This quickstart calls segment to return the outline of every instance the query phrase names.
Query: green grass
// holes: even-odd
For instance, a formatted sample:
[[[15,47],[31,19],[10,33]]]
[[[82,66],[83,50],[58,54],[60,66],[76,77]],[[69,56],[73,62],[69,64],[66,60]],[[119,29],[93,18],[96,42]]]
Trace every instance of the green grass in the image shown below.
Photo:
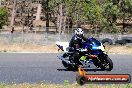
[[[16,83],[12,84],[8,84],[2,83],[0,84],[0,88],[132,88],[132,84],[86,84],[82,86],[80,86],[80,85],[76,83],[72,84],[69,84],[67,80],[63,82],[65,83],[63,84],[51,84],[45,83],[31,84],[26,83],[20,84],[14,84]]]

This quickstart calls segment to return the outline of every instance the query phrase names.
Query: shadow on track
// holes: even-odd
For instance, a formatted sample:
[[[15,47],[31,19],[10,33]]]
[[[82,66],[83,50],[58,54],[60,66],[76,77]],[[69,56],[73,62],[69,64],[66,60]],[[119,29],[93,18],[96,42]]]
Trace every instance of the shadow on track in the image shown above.
[[[91,69],[86,68],[88,69],[85,68],[83,69],[87,72],[88,71],[95,71],[93,72],[100,71],[105,71],[101,69],[95,69],[89,68]],[[65,68],[63,69],[56,69],[59,71],[71,71],[75,72],[79,70],[66,69]]]
[[[78,70],[66,69],[56,69],[59,71],[71,71],[76,72]]]

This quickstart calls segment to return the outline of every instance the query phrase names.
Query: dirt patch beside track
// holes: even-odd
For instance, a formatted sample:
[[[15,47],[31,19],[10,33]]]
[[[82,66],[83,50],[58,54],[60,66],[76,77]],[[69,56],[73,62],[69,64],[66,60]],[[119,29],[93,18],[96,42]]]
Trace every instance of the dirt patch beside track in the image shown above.
[[[34,44],[20,43],[9,43],[11,44],[7,43],[0,42],[0,52],[36,52],[51,53],[58,53],[58,49],[56,45],[55,44],[39,45]],[[132,46],[125,46],[117,45],[113,45],[111,46],[107,46],[105,47],[105,51],[110,54],[132,54]]]

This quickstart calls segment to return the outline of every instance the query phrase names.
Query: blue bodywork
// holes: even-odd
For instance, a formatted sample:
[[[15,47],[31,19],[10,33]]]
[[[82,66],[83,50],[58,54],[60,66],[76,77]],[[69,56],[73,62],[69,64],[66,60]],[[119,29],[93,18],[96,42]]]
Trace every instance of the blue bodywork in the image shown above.
[[[101,50],[97,48],[100,46],[101,46],[101,42],[94,38],[89,38],[87,41],[82,43],[82,47],[83,49],[87,49],[90,48],[91,50],[91,54],[100,54],[101,52]]]

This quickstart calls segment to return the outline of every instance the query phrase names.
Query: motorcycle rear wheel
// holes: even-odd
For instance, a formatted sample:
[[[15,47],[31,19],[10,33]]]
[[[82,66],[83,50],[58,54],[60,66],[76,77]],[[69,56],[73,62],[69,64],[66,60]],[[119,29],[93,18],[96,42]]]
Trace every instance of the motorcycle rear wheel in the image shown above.
[[[78,66],[69,64],[65,63],[67,62],[62,61],[63,66],[68,70],[74,70],[74,71],[78,70]]]

